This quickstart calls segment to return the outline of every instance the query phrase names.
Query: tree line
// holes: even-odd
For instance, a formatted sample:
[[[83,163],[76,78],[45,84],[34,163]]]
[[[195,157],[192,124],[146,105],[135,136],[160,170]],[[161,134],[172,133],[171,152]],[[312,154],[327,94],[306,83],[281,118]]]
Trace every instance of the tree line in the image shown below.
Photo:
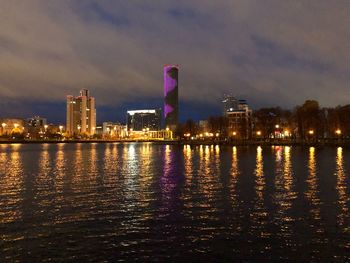
[[[329,107],[321,107],[318,101],[314,100],[307,100],[301,105],[297,106],[291,110],[278,107],[262,108],[254,111],[249,121],[252,123],[251,128],[247,137],[250,138],[292,138],[299,139],[322,138],[350,138],[350,105],[338,106],[333,108]],[[195,136],[204,133],[218,134],[223,138],[231,137],[236,134],[230,130],[228,117],[222,116],[210,116],[206,121],[205,128],[197,123],[190,119],[179,126],[178,132],[180,136],[188,135]]]

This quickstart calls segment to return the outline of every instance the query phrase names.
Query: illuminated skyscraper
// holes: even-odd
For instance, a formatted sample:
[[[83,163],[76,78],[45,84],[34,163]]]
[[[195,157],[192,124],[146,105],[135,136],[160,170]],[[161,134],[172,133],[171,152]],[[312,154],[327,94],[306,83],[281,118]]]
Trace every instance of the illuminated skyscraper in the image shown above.
[[[164,111],[165,123],[166,127],[173,131],[175,131],[178,124],[178,71],[179,69],[177,65],[165,65],[164,68],[164,95],[165,99],[164,104]]]
[[[67,96],[67,115],[66,132],[71,136],[75,134],[84,134],[91,135],[95,134],[96,124],[96,119],[95,98],[90,96],[88,90],[84,89],[80,91],[80,96],[76,97],[70,96],[72,95]]]

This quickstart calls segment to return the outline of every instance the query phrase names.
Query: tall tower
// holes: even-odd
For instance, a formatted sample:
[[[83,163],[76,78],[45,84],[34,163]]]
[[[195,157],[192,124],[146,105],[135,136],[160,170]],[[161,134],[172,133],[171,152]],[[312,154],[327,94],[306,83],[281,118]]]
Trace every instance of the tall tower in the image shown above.
[[[72,136],[75,134],[84,134],[91,135],[95,134],[96,122],[95,98],[91,97],[88,90],[84,89],[80,91],[80,96],[76,97],[70,96],[72,95],[67,96],[67,109],[66,130],[69,135]]]
[[[177,65],[165,65],[163,71],[164,69],[164,114],[166,127],[173,131],[175,131],[177,127],[178,123],[178,73],[179,69]]]

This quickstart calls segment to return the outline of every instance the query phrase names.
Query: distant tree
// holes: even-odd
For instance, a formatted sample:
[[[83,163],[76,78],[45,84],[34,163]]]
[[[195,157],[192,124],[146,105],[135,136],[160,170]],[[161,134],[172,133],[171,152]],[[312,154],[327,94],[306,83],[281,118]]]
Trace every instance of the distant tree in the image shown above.
[[[297,122],[299,136],[304,139],[309,138],[310,134],[309,133],[311,130],[313,133],[312,135],[314,138],[323,137],[324,131],[324,115],[319,106],[318,102],[314,100],[306,100],[302,106],[297,106],[295,110],[295,114]]]
[[[335,134],[336,129],[341,131],[341,136],[345,136],[346,137],[350,136],[350,105],[345,105],[343,106],[339,106],[335,108],[327,108],[326,110],[327,114],[326,118],[327,130],[329,137],[336,137],[339,136]]]
[[[212,116],[208,118],[208,124],[209,132],[214,133],[219,133],[220,135],[220,137],[227,137],[228,135],[228,118],[223,116]]]
[[[182,136],[183,138],[184,134],[190,133],[192,135],[198,134],[197,133],[199,129],[198,125],[192,119],[188,119],[185,123],[179,125],[177,131],[178,135],[179,134],[181,138]]]
[[[262,108],[258,110],[254,111],[253,115],[254,121],[254,130],[257,131],[261,131],[262,135],[264,138],[271,137],[274,133],[276,129],[276,125],[279,125],[282,129],[282,126],[287,126],[283,128],[287,128],[291,129],[293,121],[292,118],[292,112],[288,110],[285,110],[279,107],[275,107],[271,108]]]

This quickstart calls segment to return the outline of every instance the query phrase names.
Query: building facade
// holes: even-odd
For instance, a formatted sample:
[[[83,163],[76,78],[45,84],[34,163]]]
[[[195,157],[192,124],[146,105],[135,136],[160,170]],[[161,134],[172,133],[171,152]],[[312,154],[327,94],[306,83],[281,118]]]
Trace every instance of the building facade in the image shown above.
[[[164,72],[164,115],[166,128],[168,128],[173,131],[175,131],[178,125],[178,116],[179,112],[178,101],[178,73],[179,69],[177,65],[166,65],[163,70]]]
[[[33,128],[31,127],[40,128],[44,128],[45,125],[47,125],[47,119],[45,118],[43,118],[39,116],[35,116],[31,118],[28,118],[27,120],[27,124],[28,128]]]
[[[118,139],[125,138],[127,135],[126,126],[119,123],[107,122],[103,122],[102,127],[102,133],[104,138]]]
[[[235,138],[242,139],[246,139],[251,138],[252,134],[252,111],[245,100],[238,100],[232,96],[226,96],[223,100],[224,116],[227,117],[228,123],[228,135]]]
[[[161,130],[161,110],[159,109],[147,109],[145,110],[133,110],[127,111],[127,130],[130,131],[144,131],[142,130],[156,131]]]
[[[14,118],[7,118],[3,119],[0,119],[1,127],[1,135],[4,136],[9,136],[13,134],[22,134],[26,132],[26,124],[25,126],[26,121],[24,119]]]
[[[71,95],[67,96],[67,107],[66,128],[66,132],[68,136],[72,136],[82,134],[90,135],[90,136],[95,134],[96,126],[96,117],[95,98],[90,96],[89,91],[84,89],[80,91],[80,96],[76,97],[72,96]]]

